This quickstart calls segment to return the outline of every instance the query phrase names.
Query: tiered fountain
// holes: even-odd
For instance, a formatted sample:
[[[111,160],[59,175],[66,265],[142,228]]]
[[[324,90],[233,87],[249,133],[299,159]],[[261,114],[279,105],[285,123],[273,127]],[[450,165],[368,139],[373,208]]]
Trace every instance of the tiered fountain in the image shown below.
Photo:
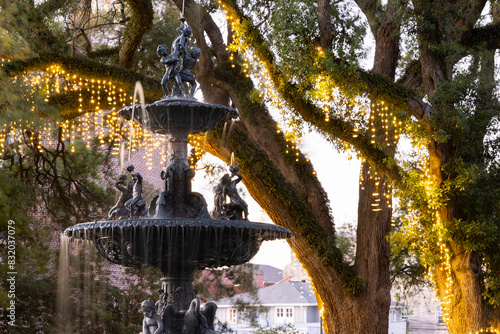
[[[191,71],[199,55],[199,49],[193,48],[188,54],[186,45],[191,33],[191,29],[182,18],[178,29],[179,35],[173,42],[171,54],[163,44],[158,47],[158,54],[167,70],[161,84],[166,94],[163,99],[145,107],[145,112],[134,115],[135,106],[124,108],[118,112],[123,118],[134,121],[156,133],[167,135],[168,165],[160,174],[165,184],[164,191],[153,199],[148,208],[141,196],[142,186],[142,176],[131,165],[127,169],[134,181],[125,184],[126,176],[122,175],[116,186],[122,193],[116,205],[110,210],[107,221],[93,222],[75,225],[65,230],[64,234],[72,238],[92,240],[98,252],[108,261],[125,266],[152,266],[161,270],[162,293],[156,303],[150,300],[144,302],[141,306],[144,313],[143,333],[196,334],[214,333],[215,304],[207,303],[204,310],[200,311],[200,302],[194,294],[192,282],[195,271],[201,269],[242,264],[250,260],[257,252],[263,241],[292,237],[291,232],[279,226],[248,221],[246,204],[239,196],[235,185],[242,179],[237,166],[231,166],[215,189],[215,207],[212,213],[214,220],[207,210],[207,204],[202,195],[191,191],[191,181],[195,173],[189,166],[187,156],[188,135],[208,131],[219,123],[229,121],[237,116],[236,110],[225,106],[201,103],[192,97],[197,85]],[[185,82],[190,84],[190,94],[185,93]],[[168,87],[169,81],[174,81],[172,94]]]

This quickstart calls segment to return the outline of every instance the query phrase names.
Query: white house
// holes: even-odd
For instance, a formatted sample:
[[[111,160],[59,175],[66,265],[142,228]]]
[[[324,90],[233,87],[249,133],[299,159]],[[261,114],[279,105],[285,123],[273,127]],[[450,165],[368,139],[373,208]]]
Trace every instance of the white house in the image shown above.
[[[318,307],[311,285],[306,281],[291,281],[285,280],[276,284],[262,288],[258,290],[258,298],[260,303],[266,310],[261,312],[257,315],[259,325],[265,328],[274,327],[288,323],[294,324],[295,329],[303,333],[316,334],[322,333],[320,323],[320,319]],[[249,332],[252,330],[246,315],[235,307],[235,302],[240,301],[246,303],[252,303],[252,298],[247,292],[230,298],[226,298],[216,301],[218,308],[216,315],[218,320],[223,323],[227,323],[230,328],[239,333]]]
[[[321,321],[317,304],[312,287],[307,281],[288,281],[284,280],[276,284],[258,290],[258,298],[261,304],[266,310],[257,314],[259,325],[265,328],[275,327],[288,323],[293,324],[296,330],[302,333],[315,334],[323,333],[321,326]],[[230,298],[226,298],[216,301],[218,308],[216,315],[218,320],[223,323],[227,323],[229,327],[237,333],[251,333],[254,329],[251,325],[248,319],[248,315],[243,311],[239,311],[235,304],[238,301],[251,304],[253,300],[249,294],[245,293]],[[408,315],[404,306],[395,302],[391,302],[389,318],[389,329],[388,334],[406,334]]]
[[[267,265],[259,265],[254,272],[260,277],[255,281],[260,288],[257,294],[259,303],[267,309],[257,315],[259,325],[265,328],[276,327],[290,322],[298,332],[312,334],[324,334],[321,323],[318,306],[310,281],[309,277],[296,257],[292,254],[292,262],[282,270]],[[214,302],[219,306],[215,317],[222,323],[226,323],[236,333],[250,333],[254,331],[245,312],[239,311],[235,304],[238,300],[251,305],[254,301],[252,296],[246,293],[229,298],[224,298]],[[388,334],[407,334],[408,316],[407,307],[391,301],[389,320],[389,329]]]

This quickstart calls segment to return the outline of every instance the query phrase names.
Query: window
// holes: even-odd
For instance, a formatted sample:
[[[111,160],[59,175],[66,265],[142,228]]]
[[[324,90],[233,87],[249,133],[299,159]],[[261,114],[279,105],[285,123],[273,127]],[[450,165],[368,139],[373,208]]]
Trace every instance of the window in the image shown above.
[[[401,314],[401,319],[404,321],[408,321],[409,319],[409,311],[407,307],[404,307]]]
[[[445,322],[443,318],[442,310],[440,306],[437,306],[436,309],[437,319],[437,323],[440,324],[445,324]]]
[[[276,311],[276,322],[279,323],[293,322],[294,321],[293,316],[293,308],[277,308]]]
[[[237,322],[237,310],[233,309],[230,309],[229,312],[229,323],[232,324],[236,324]]]

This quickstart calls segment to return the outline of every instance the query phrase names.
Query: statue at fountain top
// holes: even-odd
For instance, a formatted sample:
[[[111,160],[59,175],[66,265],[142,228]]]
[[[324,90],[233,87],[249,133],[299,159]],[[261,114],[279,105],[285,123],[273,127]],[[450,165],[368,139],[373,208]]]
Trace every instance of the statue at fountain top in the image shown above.
[[[168,48],[162,44],[157,47],[157,54],[161,57],[160,62],[166,67],[166,71],[161,83],[163,89],[165,94],[165,99],[169,96],[184,97],[193,97],[197,87],[196,81],[194,76],[192,70],[200,56],[200,49],[196,48],[192,48],[189,53],[187,50],[187,44],[192,34],[192,29],[186,23],[186,19],[181,17],[181,25],[177,30],[179,35],[175,39],[172,44],[172,52],[170,55]],[[167,85],[170,80],[175,80],[171,95]],[[190,90],[189,95],[186,95],[186,91],[183,82],[187,82],[190,86]]]
[[[129,214],[129,210],[125,207],[125,203],[132,198],[133,186],[132,182],[125,183],[126,179],[126,175],[120,175],[118,180],[115,184],[115,187],[120,191],[120,195],[115,205],[109,210],[108,214],[108,218],[113,220],[118,219],[123,219],[128,218]]]
[[[165,94],[165,98],[171,95],[167,85],[169,81],[174,80],[175,82],[173,91],[178,91],[181,93],[177,93],[182,97],[186,95],[185,91],[180,74],[180,61],[177,55],[173,53],[169,55],[169,49],[164,45],[162,44],[157,47],[157,54],[161,57],[160,62],[166,67],[166,71],[162,79],[161,84],[163,90]]]
[[[180,73],[181,79],[183,83],[186,82],[190,84],[190,89],[189,96],[193,98],[196,90],[197,86],[196,80],[194,75],[192,72],[193,67],[195,66],[199,58],[201,53],[199,48],[193,47],[190,52],[186,54],[183,60],[183,64]]]
[[[181,18],[181,26],[177,28],[178,35],[174,40],[172,44],[172,54],[178,57],[181,55],[185,55],[187,52],[187,43],[192,34],[192,28],[187,25],[186,20],[185,18]]]
[[[146,300],[141,303],[141,310],[144,314],[143,325],[143,329],[142,334],[164,334],[164,329],[163,320],[156,314],[155,309],[155,303],[151,300]]]
[[[125,203],[125,207],[130,210],[130,218],[145,216],[147,214],[146,203],[142,198],[142,183],[143,179],[141,174],[137,172],[134,172],[134,167],[135,166],[131,165],[127,167],[127,171],[131,174],[134,182],[133,189],[132,198]]]

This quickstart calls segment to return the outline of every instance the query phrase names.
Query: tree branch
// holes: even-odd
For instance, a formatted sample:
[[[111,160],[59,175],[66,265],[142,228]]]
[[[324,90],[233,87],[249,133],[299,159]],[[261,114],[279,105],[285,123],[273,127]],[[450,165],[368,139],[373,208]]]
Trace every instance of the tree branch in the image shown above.
[[[358,6],[362,11],[367,18],[368,22],[369,22],[371,31],[375,36],[378,26],[381,22],[380,15],[383,11],[380,1],[376,0],[354,0]]]
[[[3,68],[7,76],[12,77],[22,75],[26,72],[39,70],[44,71],[48,66],[57,64],[67,71],[73,74],[78,74],[83,77],[107,80],[112,77],[115,82],[123,85],[128,89],[133,90],[136,81],[140,81],[144,88],[145,93],[151,98],[157,98],[163,94],[158,80],[116,66],[107,65],[81,57],[67,57],[56,54],[48,53],[23,61],[12,61],[5,65]]]
[[[251,20],[244,15],[233,0],[222,1],[230,15],[239,19],[242,33],[265,65],[271,78],[275,85],[277,90],[282,96],[302,117],[306,121],[317,128],[321,132],[329,137],[338,138],[351,144],[361,152],[367,161],[376,166],[390,178],[397,181],[401,180],[401,170],[393,164],[388,164],[388,157],[383,150],[372,144],[370,137],[360,133],[356,138],[352,135],[356,133],[354,124],[339,118],[333,118],[328,122],[324,122],[324,112],[308,100],[298,88],[287,80],[275,64],[273,56],[262,36],[252,25]],[[383,94],[382,98],[389,97],[384,100],[390,103],[395,100],[407,110],[410,108],[406,104],[411,95],[409,90],[396,85],[383,76],[359,70],[354,71],[345,66],[339,59],[328,63],[324,63],[322,68],[335,78],[335,82],[339,83],[344,89],[352,90],[354,81],[358,86],[360,77],[365,79],[358,91],[376,90],[379,97]],[[388,91],[384,88],[375,89],[382,85],[392,88],[392,91]],[[406,96],[405,100],[401,100],[401,96]],[[372,87],[377,82],[378,86]]]
[[[330,0],[317,0],[318,6],[318,21],[320,32],[320,43],[321,47],[325,50],[331,50],[332,46],[332,40],[335,33],[335,29],[331,21],[331,11]]]
[[[119,65],[128,69],[132,67],[133,63],[133,57],[141,41],[143,35],[151,28],[154,14],[151,0],[127,0],[131,10],[130,14],[130,18],[125,29],[123,37],[124,39],[120,47],[119,58]]]
[[[464,35],[461,42],[462,45],[470,49],[484,48],[488,50],[493,50],[500,49],[500,22],[496,22],[485,26],[472,29],[469,34]]]

